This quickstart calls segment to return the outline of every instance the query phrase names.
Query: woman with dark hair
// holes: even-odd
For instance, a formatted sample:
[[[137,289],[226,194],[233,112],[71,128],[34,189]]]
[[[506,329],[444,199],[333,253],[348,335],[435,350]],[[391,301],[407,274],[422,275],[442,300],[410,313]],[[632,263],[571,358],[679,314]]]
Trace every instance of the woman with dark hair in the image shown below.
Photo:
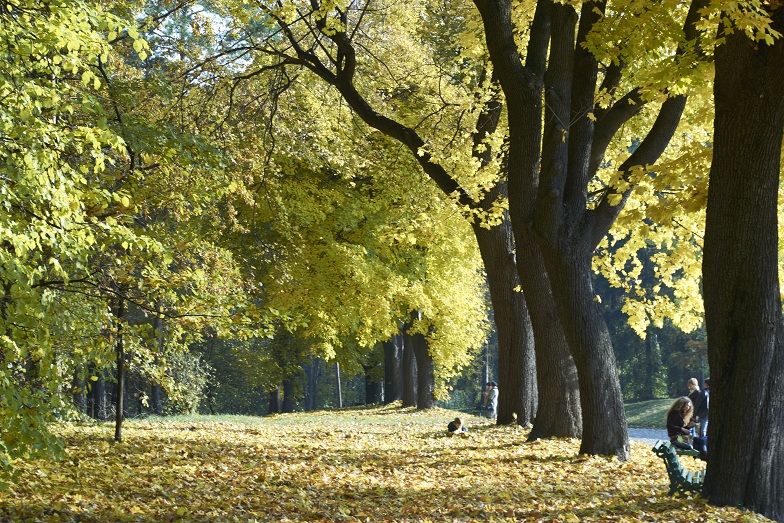
[[[673,446],[687,450],[696,450],[700,452],[700,459],[706,459],[707,451],[704,438],[697,436],[693,436],[691,444],[681,440],[680,437],[684,436],[690,439],[691,429],[696,423],[692,420],[693,412],[693,406],[692,402],[689,398],[684,396],[677,399],[672,405],[667,413],[667,429],[668,435]]]

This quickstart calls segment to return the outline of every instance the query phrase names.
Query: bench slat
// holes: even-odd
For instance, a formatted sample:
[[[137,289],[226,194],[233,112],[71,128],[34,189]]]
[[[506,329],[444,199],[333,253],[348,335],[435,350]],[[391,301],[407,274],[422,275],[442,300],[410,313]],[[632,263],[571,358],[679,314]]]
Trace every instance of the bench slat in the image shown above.
[[[700,454],[696,451],[689,451],[681,449],[677,449],[668,441],[657,441],[651,450],[663,459],[670,483],[670,487],[669,496],[678,491],[695,494],[700,493],[704,479],[705,471],[688,471],[682,467],[678,458],[678,454],[684,455],[697,456]]]

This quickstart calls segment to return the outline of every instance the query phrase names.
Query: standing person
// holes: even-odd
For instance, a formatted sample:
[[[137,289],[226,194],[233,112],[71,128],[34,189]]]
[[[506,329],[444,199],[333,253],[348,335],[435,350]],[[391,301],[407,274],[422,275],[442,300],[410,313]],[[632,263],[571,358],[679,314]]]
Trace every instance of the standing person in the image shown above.
[[[691,401],[693,406],[692,414],[692,418],[695,422],[695,428],[696,426],[696,420],[697,422],[696,414],[702,402],[702,396],[699,387],[697,378],[690,378],[687,384],[689,391],[688,397]],[[697,429],[696,428],[692,430],[693,436]]]
[[[487,388],[484,394],[484,402],[485,414],[487,418],[495,419],[497,415],[498,390],[496,382],[491,381],[486,384]]]
[[[703,382],[703,388],[700,392],[701,398],[699,405],[695,405],[694,413],[699,426],[698,434],[704,438],[707,438],[707,429],[709,418],[709,407],[710,385],[710,379],[706,378]]]

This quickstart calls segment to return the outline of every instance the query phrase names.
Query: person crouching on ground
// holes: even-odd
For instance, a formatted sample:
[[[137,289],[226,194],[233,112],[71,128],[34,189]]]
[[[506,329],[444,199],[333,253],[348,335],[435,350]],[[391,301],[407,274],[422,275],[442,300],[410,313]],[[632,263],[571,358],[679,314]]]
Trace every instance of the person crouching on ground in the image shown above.
[[[459,435],[463,437],[468,437],[468,429],[463,423],[462,418],[458,417],[453,421],[449,423],[447,429],[450,435]]]

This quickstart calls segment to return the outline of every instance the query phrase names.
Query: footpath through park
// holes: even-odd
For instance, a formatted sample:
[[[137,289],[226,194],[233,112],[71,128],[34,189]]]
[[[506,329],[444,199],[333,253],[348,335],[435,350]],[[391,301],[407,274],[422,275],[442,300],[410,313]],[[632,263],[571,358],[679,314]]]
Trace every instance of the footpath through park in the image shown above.
[[[652,445],[658,440],[667,439],[667,434],[665,429],[634,428],[630,427],[628,430],[629,439],[632,441],[637,441]]]

